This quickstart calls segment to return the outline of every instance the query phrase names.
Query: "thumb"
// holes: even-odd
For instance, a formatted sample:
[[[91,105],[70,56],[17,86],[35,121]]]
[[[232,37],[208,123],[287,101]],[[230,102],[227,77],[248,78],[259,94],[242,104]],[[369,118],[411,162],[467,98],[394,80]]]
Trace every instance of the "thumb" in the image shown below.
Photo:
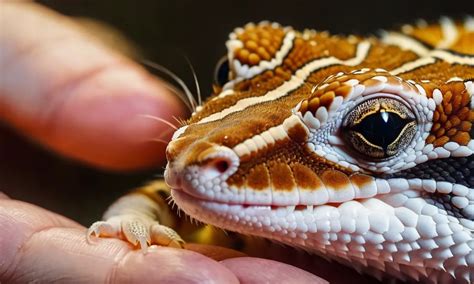
[[[149,118],[153,116],[169,121],[174,121],[172,116],[185,117],[185,112],[177,97],[160,81],[150,75],[139,66],[96,41],[69,19],[32,3],[4,3],[0,10],[0,94],[0,118],[29,137],[59,153],[105,169],[120,170],[132,170],[157,165],[164,162],[164,144],[151,141],[156,138],[169,139],[172,133],[171,126]]]

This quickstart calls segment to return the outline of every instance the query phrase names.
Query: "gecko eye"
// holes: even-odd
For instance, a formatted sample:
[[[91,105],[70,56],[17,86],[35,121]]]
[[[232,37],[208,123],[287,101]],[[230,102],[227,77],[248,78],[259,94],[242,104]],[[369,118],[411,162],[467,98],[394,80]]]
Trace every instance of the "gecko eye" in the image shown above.
[[[228,58],[225,56],[218,61],[214,73],[214,80],[217,85],[222,86],[228,82],[229,80],[229,71],[230,73]]]
[[[363,155],[371,158],[380,159],[391,157],[395,155],[405,148],[412,140],[416,132],[417,125],[416,118],[411,109],[401,102],[395,99],[386,97],[379,97],[364,101],[351,110],[345,117],[343,121],[342,134],[346,142],[357,152]]]

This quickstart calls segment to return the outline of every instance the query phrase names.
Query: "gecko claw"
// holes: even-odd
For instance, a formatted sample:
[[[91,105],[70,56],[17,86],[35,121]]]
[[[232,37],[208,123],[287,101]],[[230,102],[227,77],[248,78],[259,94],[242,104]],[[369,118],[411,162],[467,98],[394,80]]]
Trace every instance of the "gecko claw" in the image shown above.
[[[114,236],[114,229],[112,225],[107,222],[103,221],[98,221],[94,223],[93,223],[87,231],[86,235],[86,239],[88,243],[92,243],[92,239],[91,236],[95,234],[95,237],[100,237],[104,236],[105,237],[110,236]]]
[[[143,254],[146,254],[148,250],[149,244],[149,242],[144,238],[140,238],[138,241]]]

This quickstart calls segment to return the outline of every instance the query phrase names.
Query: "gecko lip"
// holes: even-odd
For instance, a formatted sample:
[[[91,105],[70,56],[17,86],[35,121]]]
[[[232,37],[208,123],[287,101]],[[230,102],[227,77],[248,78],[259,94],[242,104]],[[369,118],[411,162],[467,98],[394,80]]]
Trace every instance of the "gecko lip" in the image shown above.
[[[265,209],[276,210],[282,208],[286,208],[296,210],[305,210],[314,206],[330,206],[337,207],[343,203],[330,203],[309,205],[305,204],[280,205],[276,204],[267,204],[249,203],[231,202],[233,201],[225,202],[217,200],[203,198],[202,196],[197,196],[191,193],[180,188],[172,188],[171,193],[173,199],[177,199],[179,204],[181,200],[189,202],[199,202],[205,204],[210,204],[226,206],[232,206],[239,207],[244,209],[248,208],[259,209]]]
[[[261,209],[259,210],[262,214],[264,211],[268,212],[272,210],[272,206],[268,205],[264,205],[260,206],[256,205],[250,205],[246,206],[243,204],[236,204],[220,202],[196,197],[180,189],[172,189],[171,194],[172,197],[176,202],[180,208],[186,212],[186,214],[190,215],[199,219],[200,213],[203,209],[220,212],[222,213],[228,211],[241,211],[247,209]]]

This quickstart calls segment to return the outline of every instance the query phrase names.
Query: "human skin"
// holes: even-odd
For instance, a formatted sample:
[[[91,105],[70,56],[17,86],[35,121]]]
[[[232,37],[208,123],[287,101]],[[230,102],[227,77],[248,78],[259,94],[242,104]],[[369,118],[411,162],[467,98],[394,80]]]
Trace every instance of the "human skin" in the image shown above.
[[[0,8],[0,119],[30,139],[57,153],[99,168],[124,171],[140,169],[164,163],[164,145],[152,142],[153,138],[170,139],[162,134],[170,129],[167,125],[140,115],[145,114],[171,121],[173,116],[185,118],[186,112],[182,104],[163,83],[129,60],[103,45],[85,32],[71,20],[35,4],[2,2]],[[268,281],[316,282],[322,279],[295,267],[270,260],[245,257],[239,252],[217,247],[191,244],[182,249],[152,246],[146,254],[122,240],[101,238],[88,243],[85,237],[86,228],[71,220],[37,206],[9,198],[0,192],[0,282],[12,283],[57,281],[93,283],[102,282],[157,282],[161,283],[213,281],[219,283],[246,283]],[[38,192],[48,189],[38,188]]]

